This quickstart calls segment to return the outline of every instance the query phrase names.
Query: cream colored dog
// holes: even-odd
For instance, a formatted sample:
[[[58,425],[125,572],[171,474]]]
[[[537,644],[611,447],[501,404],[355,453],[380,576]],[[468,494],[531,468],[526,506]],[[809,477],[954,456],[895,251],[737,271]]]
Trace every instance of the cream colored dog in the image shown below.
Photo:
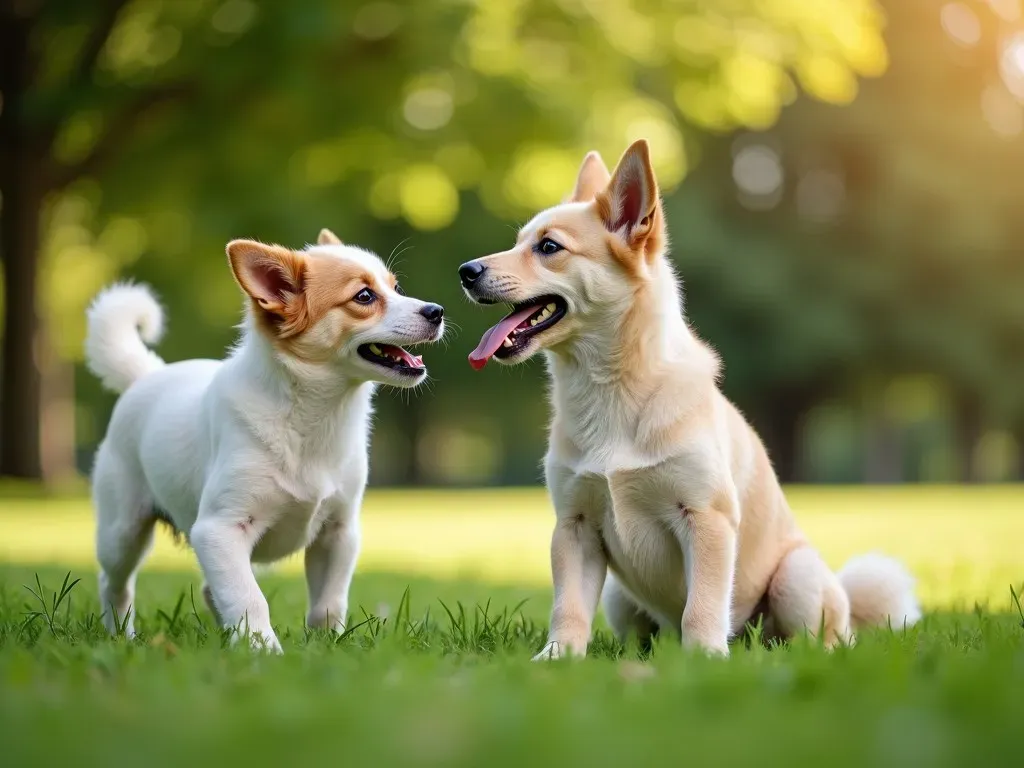
[[[510,303],[514,311],[486,333],[469,360],[478,369],[491,358],[507,364],[520,363],[543,349],[552,381],[552,418],[545,474],[557,517],[551,548],[554,600],[549,640],[537,659],[585,653],[603,586],[607,619],[621,638],[634,633],[644,640],[660,629],[680,633],[684,644],[727,655],[729,642],[756,613],[765,612],[768,634],[786,637],[807,631],[830,646],[852,640],[852,629],[889,623],[898,628],[920,618],[910,575],[897,562],[875,554],[856,558],[835,575],[798,528],[759,437],[717,387],[720,363],[715,353],[695,336],[684,319],[678,282],[668,258],[664,215],[646,141],[638,141],[626,151],[612,175],[596,152],[586,155],[571,200],[539,214],[520,231],[513,249],[463,264],[459,273],[468,296],[479,303]]]
[[[89,367],[114,391],[122,392],[97,455],[93,478],[102,613],[107,629],[133,634],[136,572],[150,545],[155,524],[161,519],[186,536],[197,556],[206,581],[202,592],[213,614],[238,637],[247,630],[252,643],[280,651],[267,602],[254,577],[252,563],[275,561],[303,548],[309,595],[308,625],[343,631],[348,607],[348,593],[359,550],[359,513],[367,478],[372,399],[377,382],[399,387],[415,387],[428,375],[421,359],[397,345],[437,341],[444,332],[443,307],[403,295],[394,277],[375,254],[343,243],[325,229],[317,244],[298,251],[243,239],[227,245],[228,262],[248,301],[241,340],[226,360],[190,360],[167,365],[143,344],[156,342],[163,324],[161,308],[143,286],[115,286],[101,293],[90,309],[86,350]]]

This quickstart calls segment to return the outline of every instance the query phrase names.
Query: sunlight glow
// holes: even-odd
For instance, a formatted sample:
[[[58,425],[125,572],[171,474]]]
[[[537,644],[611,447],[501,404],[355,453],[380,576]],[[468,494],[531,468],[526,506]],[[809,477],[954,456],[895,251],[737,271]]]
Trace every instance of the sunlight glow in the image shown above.
[[[1021,15],[1021,9],[1020,0],[988,0],[988,4],[994,13],[1006,22],[1014,22],[1020,19]]]
[[[403,172],[399,185],[398,198],[403,216],[415,227],[422,230],[435,230],[443,228],[453,221],[458,212],[459,202],[458,192],[446,174],[435,165],[423,164],[410,167]]]
[[[216,31],[230,35],[239,35],[245,32],[252,24],[256,17],[258,9],[254,3],[247,0],[228,0],[216,10],[211,18],[211,25]]]
[[[995,133],[1005,139],[1010,139],[1019,136],[1024,130],[1024,108],[1006,89],[999,85],[994,84],[987,87],[981,97],[981,108],[984,118]]]
[[[520,210],[528,211],[557,204],[570,188],[577,172],[579,162],[577,153],[546,145],[534,145],[521,148],[515,155],[510,169],[504,181],[503,188],[506,199]]]
[[[411,91],[406,98],[403,107],[403,116],[410,125],[421,130],[435,130],[444,126],[450,121],[453,113],[453,104],[451,95],[445,90],[435,87],[425,87]]]
[[[943,29],[952,40],[964,47],[973,47],[979,43],[981,35],[981,28],[979,19],[972,9],[961,3],[948,3],[941,8],[940,19]]]
[[[733,164],[733,177],[739,191],[741,203],[746,207],[757,210],[765,210],[773,207],[780,201],[784,180],[784,173],[780,157],[775,150],[765,144],[751,144],[738,149],[735,153]]]
[[[1000,60],[1000,72],[1007,89],[1019,99],[1024,101],[1024,32],[1019,32],[1006,41]]]

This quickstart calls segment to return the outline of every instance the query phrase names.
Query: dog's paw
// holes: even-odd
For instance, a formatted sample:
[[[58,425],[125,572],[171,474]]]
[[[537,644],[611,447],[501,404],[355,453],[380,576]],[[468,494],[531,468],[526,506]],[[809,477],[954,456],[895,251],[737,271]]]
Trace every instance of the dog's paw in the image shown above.
[[[346,626],[343,614],[336,615],[324,610],[313,609],[308,612],[306,620],[307,627],[314,629],[322,629],[329,628],[337,634],[345,634]]]
[[[283,649],[275,634],[271,632],[268,637],[260,635],[255,635],[259,648],[273,654],[278,655],[283,654]]]
[[[561,645],[556,641],[549,641],[543,648],[543,649],[532,658],[532,661],[542,661],[555,660],[563,657],[564,653]]]
[[[268,629],[263,631],[253,630],[246,632],[241,632],[236,630],[231,633],[231,644],[235,645],[240,642],[247,642],[253,650],[262,651],[278,655],[283,653],[283,649],[276,635],[273,631]]]
[[[574,648],[569,644],[554,640],[550,640],[545,645],[543,649],[532,658],[532,661],[545,661],[556,660],[564,658],[583,658],[586,654],[585,648]]]
[[[730,654],[728,641],[729,637],[728,627],[716,623],[688,621],[688,617],[684,614],[682,626],[682,644],[685,649],[699,652],[712,657],[728,657]]]
[[[730,653],[729,647],[727,642],[710,642],[706,641],[690,640],[690,642],[684,641],[683,646],[688,649],[702,653],[710,657],[717,658],[725,658],[729,657]]]

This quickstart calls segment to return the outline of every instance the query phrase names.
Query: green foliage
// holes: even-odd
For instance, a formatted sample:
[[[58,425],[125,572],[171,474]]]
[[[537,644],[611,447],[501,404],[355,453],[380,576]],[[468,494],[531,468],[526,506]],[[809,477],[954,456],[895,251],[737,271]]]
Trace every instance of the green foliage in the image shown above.
[[[48,245],[50,311],[59,315],[65,353],[77,353],[84,301],[114,273],[144,258],[162,284],[175,283],[208,323],[225,322],[235,313],[230,282],[216,254],[227,240],[242,233],[299,245],[328,223],[349,240],[388,250],[415,229],[432,231],[452,225],[465,255],[500,241],[498,221],[526,215],[565,196],[582,153],[597,146],[613,159],[633,137],[650,136],[663,185],[671,190],[686,173],[691,126],[724,130],[739,125],[768,126],[796,92],[791,72],[821,97],[843,100],[857,73],[878,74],[885,64],[877,11],[870,0],[828,0],[811,11],[794,2],[693,4],[605,2],[422,3],[404,2],[259,4],[241,0],[177,3],[138,0],[108,4],[121,13],[71,2],[43,6],[33,32],[41,70],[27,110],[31,120],[54,131],[55,176],[75,183],[55,207]],[[448,273],[459,257],[430,242],[435,286],[452,282]],[[111,38],[91,57],[73,52],[101,39],[106,25]],[[467,210],[468,194],[481,199],[488,213]]]
[[[53,138],[43,175],[57,185],[46,206],[41,300],[60,354],[79,361],[85,304],[103,284],[122,275],[152,282],[170,311],[170,335],[160,351],[169,359],[220,355],[231,341],[241,302],[221,256],[225,241],[242,235],[300,245],[324,226],[383,255],[396,252],[407,290],[443,303],[462,330],[447,352],[426,352],[437,388],[406,406],[384,397],[379,433],[386,461],[374,463],[378,479],[393,482],[533,481],[543,433],[544,408],[537,368],[471,374],[462,357],[491,316],[464,307],[453,271],[465,259],[508,247],[513,225],[566,194],[583,152],[597,147],[611,163],[633,137],[649,137],[667,202],[675,256],[687,285],[689,317],[726,359],[725,389],[763,430],[782,475],[795,475],[795,435],[815,404],[840,399],[863,433],[832,436],[830,445],[855,444],[827,477],[861,478],[860,457],[873,452],[872,422],[886,420],[877,405],[893,376],[936,376],[941,407],[926,427],[939,443],[961,411],[978,412],[982,422],[1024,432],[1024,403],[1019,396],[1022,332],[1017,181],[1024,154],[990,126],[993,98],[1010,119],[1021,106],[996,86],[1000,48],[1011,28],[988,9],[978,9],[981,43],[959,48],[938,22],[940,9],[925,0],[887,4],[886,18],[874,0],[610,2],[567,0],[253,3],[249,0],[117,0],[86,4],[67,1],[33,5],[32,49],[38,65],[23,117],[40,136]],[[773,206],[750,205],[734,181],[738,151],[761,143],[776,151],[783,179]],[[86,457],[102,433],[110,402],[84,374],[77,379],[79,443]],[[466,458],[439,474],[430,468],[431,443]],[[950,478],[949,461],[928,477]],[[828,208],[838,177],[840,205]]]
[[[745,214],[741,230],[776,261],[775,279],[786,283],[784,290],[769,282],[767,294],[777,302],[766,314],[781,326],[774,337],[791,339],[808,361],[858,375],[930,372],[942,376],[955,397],[979,401],[991,422],[1015,424],[1024,418],[1024,404],[1014,383],[1021,375],[1022,358],[1015,352],[1024,342],[1024,314],[1011,288],[1024,278],[1024,264],[1019,257],[1019,187],[1016,170],[1024,166],[1024,143],[1001,131],[989,105],[993,99],[1014,101],[1010,78],[999,79],[999,60],[1012,53],[1000,48],[1014,28],[988,9],[977,9],[981,39],[967,51],[941,26],[935,4],[923,1],[888,4],[887,40],[893,59],[887,76],[865,85],[860,99],[842,111],[804,103],[787,112],[769,139],[779,146],[787,182],[786,196],[770,215]],[[831,171],[844,180],[843,205],[835,220],[810,221],[800,189],[814,172]],[[789,301],[802,283],[811,293]],[[1009,114],[1024,115],[1019,99]]]

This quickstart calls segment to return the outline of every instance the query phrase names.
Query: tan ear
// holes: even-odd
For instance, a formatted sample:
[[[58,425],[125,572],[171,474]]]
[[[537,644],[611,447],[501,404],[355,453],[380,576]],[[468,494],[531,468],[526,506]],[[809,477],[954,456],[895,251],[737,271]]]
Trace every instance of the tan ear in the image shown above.
[[[320,231],[317,241],[318,245],[342,245],[342,242],[330,229],[324,228]]]
[[[591,151],[585,156],[580,168],[574,190],[568,201],[573,202],[586,202],[594,199],[598,193],[606,188],[611,178],[610,173],[600,155],[597,151]]]
[[[302,294],[306,264],[305,257],[301,254],[277,245],[269,245],[249,240],[235,240],[228,244],[226,250],[231,268],[239,285],[264,311],[283,316],[290,304]]]
[[[635,247],[642,244],[651,233],[661,217],[656,215],[660,206],[658,187],[650,160],[649,147],[646,140],[640,139],[633,144],[623,153],[606,189],[597,195],[599,211],[609,231],[621,234],[624,240]]]

